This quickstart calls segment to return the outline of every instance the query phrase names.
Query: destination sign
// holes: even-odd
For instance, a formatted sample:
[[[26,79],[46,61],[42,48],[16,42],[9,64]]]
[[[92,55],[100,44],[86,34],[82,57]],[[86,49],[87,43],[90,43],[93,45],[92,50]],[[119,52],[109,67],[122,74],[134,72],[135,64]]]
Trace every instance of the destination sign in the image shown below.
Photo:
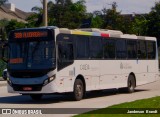
[[[13,58],[15,59],[11,59],[10,58],[9,63],[14,64],[23,63],[23,58]]]
[[[30,32],[26,31],[28,32],[15,32],[14,34],[14,38],[17,39],[29,38],[33,38],[46,37],[48,36],[48,32],[46,31],[38,31]]]

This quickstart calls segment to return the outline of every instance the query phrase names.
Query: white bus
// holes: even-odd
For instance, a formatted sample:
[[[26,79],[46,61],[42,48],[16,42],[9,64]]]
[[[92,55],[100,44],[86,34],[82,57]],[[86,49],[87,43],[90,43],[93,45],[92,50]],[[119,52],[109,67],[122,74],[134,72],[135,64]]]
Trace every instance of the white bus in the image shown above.
[[[134,92],[136,86],[156,81],[158,78],[158,60],[157,43],[156,38],[152,37],[143,37],[134,35],[124,34],[120,31],[109,30],[99,29],[77,29],[73,30],[56,28],[57,27],[43,27],[41,28],[21,29],[10,32],[8,45],[9,49],[8,66],[7,68],[9,73],[8,84],[8,93],[15,93],[26,94],[30,95],[32,99],[37,100],[41,99],[43,95],[55,93],[59,93],[72,92],[73,96],[76,101],[81,100],[84,96],[86,91],[100,90],[114,88],[123,88],[130,93]]]

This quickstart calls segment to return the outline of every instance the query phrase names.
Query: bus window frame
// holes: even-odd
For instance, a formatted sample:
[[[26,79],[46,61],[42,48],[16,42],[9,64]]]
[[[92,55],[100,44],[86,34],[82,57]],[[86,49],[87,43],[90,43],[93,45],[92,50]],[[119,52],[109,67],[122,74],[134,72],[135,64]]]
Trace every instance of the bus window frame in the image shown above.
[[[56,40],[56,45],[57,59],[57,70],[59,71],[70,65],[74,63],[75,57],[75,53],[74,49],[75,51],[74,47],[75,49],[73,39],[73,35],[69,34],[65,34],[61,33],[57,35]],[[66,62],[61,61],[61,59],[59,57],[59,43],[67,44],[71,44],[72,45],[73,53],[72,51],[73,56],[71,60]],[[61,39],[64,38],[64,36],[68,37],[68,39]],[[62,66],[59,64],[62,64],[64,63],[66,64]]]

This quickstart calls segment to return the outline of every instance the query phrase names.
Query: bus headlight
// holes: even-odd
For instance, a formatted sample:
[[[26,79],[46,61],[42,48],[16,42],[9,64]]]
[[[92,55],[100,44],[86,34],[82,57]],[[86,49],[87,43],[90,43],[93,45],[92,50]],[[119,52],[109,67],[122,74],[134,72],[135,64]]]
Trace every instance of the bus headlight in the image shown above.
[[[56,77],[54,74],[53,76],[49,78],[44,81],[43,85],[46,85],[54,80]]]

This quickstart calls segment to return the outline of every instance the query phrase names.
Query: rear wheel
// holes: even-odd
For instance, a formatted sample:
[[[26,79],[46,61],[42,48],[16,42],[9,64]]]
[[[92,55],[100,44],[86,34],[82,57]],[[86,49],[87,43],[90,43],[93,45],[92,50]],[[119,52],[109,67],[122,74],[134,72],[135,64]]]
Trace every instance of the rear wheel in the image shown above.
[[[76,78],[74,85],[74,89],[73,94],[74,100],[78,101],[82,99],[84,95],[84,85],[82,81],[83,80],[77,79]]]
[[[127,86],[127,89],[126,89],[128,93],[133,93],[135,91],[136,83],[135,79],[133,75],[129,75]]]
[[[41,100],[43,95],[41,94],[32,94],[29,96],[33,99],[31,100]]]

